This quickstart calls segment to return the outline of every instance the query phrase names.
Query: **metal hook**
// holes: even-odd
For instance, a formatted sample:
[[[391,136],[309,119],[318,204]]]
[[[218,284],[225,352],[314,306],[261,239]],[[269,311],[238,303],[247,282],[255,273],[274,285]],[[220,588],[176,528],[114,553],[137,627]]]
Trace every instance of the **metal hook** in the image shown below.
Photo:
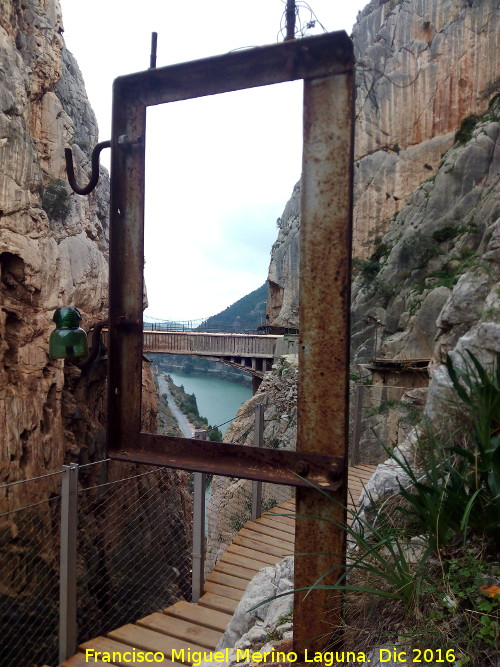
[[[111,148],[111,141],[108,140],[97,144],[93,150],[91,158],[92,170],[90,181],[86,187],[80,187],[77,183],[75,177],[72,148],[65,148],[66,169],[69,183],[74,192],[81,195],[86,195],[93,191],[97,184],[99,179],[99,156],[101,151],[105,148]]]

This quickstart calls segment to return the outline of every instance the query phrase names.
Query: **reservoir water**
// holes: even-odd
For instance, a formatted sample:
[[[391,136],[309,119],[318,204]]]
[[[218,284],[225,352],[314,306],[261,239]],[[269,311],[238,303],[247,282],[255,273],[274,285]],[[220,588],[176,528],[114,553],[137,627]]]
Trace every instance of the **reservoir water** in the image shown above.
[[[247,387],[222,379],[199,375],[171,372],[169,374],[177,386],[183,385],[186,392],[190,394],[195,394],[200,415],[206,417],[210,425],[217,426],[234,418],[241,405],[252,396],[252,390]],[[230,424],[225,424],[219,428],[224,434]]]

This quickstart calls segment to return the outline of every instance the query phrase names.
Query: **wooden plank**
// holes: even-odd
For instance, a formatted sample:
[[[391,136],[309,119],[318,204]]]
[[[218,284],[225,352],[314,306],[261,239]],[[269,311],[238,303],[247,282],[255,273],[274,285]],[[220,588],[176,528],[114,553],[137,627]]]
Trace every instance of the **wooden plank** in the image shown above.
[[[259,558],[262,560],[263,555],[275,556],[279,558],[283,558],[285,554],[290,552],[284,547],[277,547],[273,545],[264,543],[260,541],[248,538],[237,534],[233,539],[231,548],[235,546],[245,547],[259,553],[255,553],[254,556]]]
[[[260,517],[273,522],[279,522],[281,526],[283,524],[289,526],[294,527],[295,523],[295,519],[293,515],[289,513],[285,513],[281,510],[275,509],[277,510],[270,510],[264,514]],[[281,514],[287,514],[285,515]]]
[[[249,580],[240,578],[231,574],[224,573],[220,571],[216,568],[207,579],[207,581],[231,587],[240,590],[244,592],[248,586]]]
[[[275,531],[279,537],[283,537],[285,539],[293,538],[294,534],[294,526],[295,520],[291,519],[291,523],[286,523],[281,521],[279,515],[272,518],[268,517],[262,517],[257,520],[250,522],[249,528],[256,529],[259,527],[262,531],[263,529]]]
[[[136,621],[137,625],[162,633],[171,637],[175,637],[213,650],[221,638],[221,632],[215,631],[202,626],[159,613],[154,613]]]
[[[293,553],[294,545],[294,541],[289,539],[285,540],[264,533],[258,532],[248,528],[242,528],[238,534],[238,538],[247,538],[260,543],[265,547],[260,551],[268,552],[269,547],[273,547],[284,553]]]
[[[261,534],[286,543],[294,543],[294,533],[282,531],[274,525],[259,524],[255,522],[248,522],[242,530],[249,530],[255,533]]]
[[[129,645],[138,648],[155,652],[161,652],[166,658],[171,659],[173,648],[177,651],[184,649],[185,653],[185,658],[183,662],[186,664],[193,664],[188,658],[188,649],[191,651],[203,651],[204,647],[159,633],[148,629],[131,624],[127,624],[108,633],[108,637]]]
[[[212,593],[233,599],[238,601],[243,597],[243,592],[241,589],[237,589],[227,586],[212,582],[207,580],[204,585],[204,591],[207,592]]]
[[[215,572],[226,574],[240,578],[248,583],[255,575],[258,570],[256,569],[253,570],[248,568],[239,566],[234,564],[229,564],[222,560],[219,560],[216,565],[214,571]]]
[[[162,611],[165,615],[193,622],[216,631],[223,633],[233,615],[205,608],[192,603],[181,600]]]
[[[294,528],[295,520],[291,518],[287,517],[282,517],[278,515],[271,517],[264,515],[258,519],[252,522],[252,524],[257,525],[275,528],[281,532],[284,532],[294,534]]]
[[[198,601],[198,606],[206,607],[232,615],[238,605],[238,601],[233,599],[210,593],[205,593]]]
[[[131,646],[125,643],[118,642],[106,637],[100,636],[96,638],[80,644],[79,649],[85,651],[87,649],[94,649],[95,651],[108,652],[108,653],[119,652],[122,654],[131,650]],[[125,667],[132,665],[134,667],[144,667],[145,661],[130,661],[114,661],[113,664]],[[165,667],[169,667],[176,664],[165,658],[162,662],[155,662],[155,664],[162,665]],[[87,665],[93,665],[92,661],[88,661]]]
[[[282,559],[282,556],[277,556],[270,554],[265,554],[261,552],[257,552],[250,548],[236,544],[233,542],[230,547],[226,551],[223,557],[228,563],[228,558],[224,558],[226,554],[231,553],[243,556],[248,559],[255,559],[256,565],[260,565],[259,569],[270,565],[274,565]]]
[[[232,566],[232,565],[239,566],[252,570],[254,575],[264,567],[268,566],[268,564],[251,558],[244,554],[239,553],[226,550],[218,562],[217,567],[219,567],[219,563],[225,563]],[[274,561],[278,563],[278,560]]]
[[[95,661],[91,659],[87,660],[84,654],[78,652],[78,654],[70,658],[62,663],[61,667],[89,667],[89,665],[100,667],[104,666],[104,667],[108,666],[113,663],[106,662],[106,663],[99,660]],[[127,664],[132,664],[131,662]],[[45,665],[44,667],[49,667]]]

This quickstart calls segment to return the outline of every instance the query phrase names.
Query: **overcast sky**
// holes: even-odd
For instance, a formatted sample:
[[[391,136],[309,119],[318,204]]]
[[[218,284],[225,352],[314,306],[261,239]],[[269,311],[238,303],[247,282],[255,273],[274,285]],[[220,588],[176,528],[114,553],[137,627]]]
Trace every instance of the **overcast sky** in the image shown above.
[[[277,237],[277,221],[300,175],[302,139],[302,85],[301,81],[154,107],[148,110],[147,140],[145,276],[149,302],[145,317],[185,320],[214,315],[266,281],[271,248]],[[111,138],[111,81],[120,75],[149,68],[151,31],[158,32],[158,67],[224,53],[235,49],[279,42],[286,0],[141,0],[85,0],[61,0],[66,44],[78,61],[99,124],[101,141]],[[368,0],[310,0],[313,17],[303,0],[298,0],[302,23],[317,19],[328,31],[345,29],[349,35],[358,13]],[[318,22],[307,34],[323,32]]]

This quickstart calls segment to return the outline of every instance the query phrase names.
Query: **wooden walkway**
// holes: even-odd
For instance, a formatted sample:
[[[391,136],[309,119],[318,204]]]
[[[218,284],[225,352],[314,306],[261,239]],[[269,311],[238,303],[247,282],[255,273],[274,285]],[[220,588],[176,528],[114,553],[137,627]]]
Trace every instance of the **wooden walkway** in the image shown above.
[[[196,604],[184,601],[180,601],[160,612],[151,614],[133,623],[125,625],[80,645],[78,654],[63,662],[63,667],[82,667],[91,665],[123,665],[128,667],[147,663],[85,661],[85,649],[92,649],[103,652],[126,652],[135,649],[145,651],[162,652],[167,659],[153,664],[171,666],[172,650],[185,650],[185,664],[192,664],[187,658],[188,651],[209,651],[215,648],[234,612],[249,582],[261,568],[278,563],[285,555],[294,554],[294,517],[280,516],[280,513],[294,513],[295,503],[292,499],[274,508],[255,521],[249,521],[235,536],[231,544],[217,563],[214,570],[204,584],[204,594]],[[349,468],[349,497],[348,505],[351,509],[358,500],[363,488],[373,473],[375,466],[364,465]]]

